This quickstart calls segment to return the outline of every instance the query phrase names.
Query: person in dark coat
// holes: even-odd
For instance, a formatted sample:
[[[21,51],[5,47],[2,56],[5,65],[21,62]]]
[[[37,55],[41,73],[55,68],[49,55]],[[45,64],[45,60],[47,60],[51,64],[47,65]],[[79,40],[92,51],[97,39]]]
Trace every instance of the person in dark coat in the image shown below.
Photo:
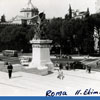
[[[63,69],[63,66],[61,62],[59,65],[59,68],[60,70]]]
[[[13,67],[11,63],[9,63],[7,67],[8,71],[9,80],[10,78],[11,80],[12,74]]]
[[[91,68],[92,67],[88,66],[88,73],[91,73]]]
[[[87,64],[87,69],[88,73],[91,73],[91,66],[88,66]]]

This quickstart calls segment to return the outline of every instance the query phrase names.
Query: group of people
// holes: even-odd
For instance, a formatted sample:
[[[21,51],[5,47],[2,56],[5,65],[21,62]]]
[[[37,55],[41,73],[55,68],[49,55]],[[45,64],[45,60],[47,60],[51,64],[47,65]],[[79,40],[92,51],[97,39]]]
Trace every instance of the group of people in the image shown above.
[[[67,62],[64,66],[62,63],[60,63],[56,62],[55,64],[55,68],[56,67],[63,69],[63,68],[67,70],[70,70],[71,68],[75,69],[74,66],[74,64],[72,63]]]
[[[58,78],[63,80],[65,76],[64,77],[63,70],[64,67],[62,63],[56,63],[55,66],[58,67],[58,74],[57,78]],[[72,63],[74,64],[68,63],[65,64],[65,69],[68,70],[72,69],[70,68],[72,67],[75,71],[75,66],[74,65],[76,64]],[[91,66],[88,66],[87,64],[86,68],[86,72],[91,73]]]

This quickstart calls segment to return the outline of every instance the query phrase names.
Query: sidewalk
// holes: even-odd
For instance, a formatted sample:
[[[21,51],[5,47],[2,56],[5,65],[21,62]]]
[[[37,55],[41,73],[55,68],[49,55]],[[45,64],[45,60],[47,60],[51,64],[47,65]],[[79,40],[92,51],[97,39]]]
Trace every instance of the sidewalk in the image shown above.
[[[57,78],[58,72],[56,71],[52,74],[46,76],[42,76],[28,73],[20,72],[13,73],[12,79],[8,79],[8,77],[7,73],[3,72],[0,72],[0,96],[45,96],[46,94],[46,92],[47,90],[58,91],[56,92],[61,91],[67,91],[69,96],[73,96],[75,95],[75,91],[79,89],[83,89],[83,90],[85,89],[92,88],[97,90],[100,91],[100,73],[98,72],[93,72],[90,74],[86,73],[85,70],[78,70],[74,71],[72,70],[70,71],[64,71],[65,78],[63,79],[65,80],[61,80]]]

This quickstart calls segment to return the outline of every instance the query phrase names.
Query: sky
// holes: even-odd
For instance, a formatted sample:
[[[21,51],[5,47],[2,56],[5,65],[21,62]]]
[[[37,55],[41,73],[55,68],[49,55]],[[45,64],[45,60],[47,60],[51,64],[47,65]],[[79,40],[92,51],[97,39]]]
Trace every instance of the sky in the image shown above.
[[[43,11],[46,15],[47,18],[60,17],[64,17],[66,13],[68,13],[69,4],[71,5],[72,9],[76,9],[74,10],[79,9],[81,11],[86,11],[88,7],[90,9],[90,13],[95,13],[95,1],[97,0],[31,0],[34,6],[36,6],[39,10],[41,12]],[[10,18],[17,16],[15,15],[20,15],[20,10],[25,7],[26,7],[27,4],[29,0],[0,0],[0,16],[4,14],[5,14],[7,20],[12,19]]]

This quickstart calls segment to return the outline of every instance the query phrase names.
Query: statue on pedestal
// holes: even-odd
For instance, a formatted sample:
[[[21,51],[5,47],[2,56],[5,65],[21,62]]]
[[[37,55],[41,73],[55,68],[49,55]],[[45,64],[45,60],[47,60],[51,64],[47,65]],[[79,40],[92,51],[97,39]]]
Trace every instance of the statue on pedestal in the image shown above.
[[[34,25],[35,25],[35,32],[34,39],[47,39],[46,35],[44,31],[45,26],[44,28],[45,25],[45,14],[43,12],[41,13],[35,17],[36,19],[36,21]],[[32,20],[34,21],[34,17]]]
[[[52,40],[47,39],[46,35],[44,29],[45,31],[45,14],[43,13],[39,13],[41,14],[37,15],[31,19],[33,23],[33,26],[35,30],[35,34],[34,37],[30,42],[32,45],[32,60],[30,64],[29,63],[29,68],[34,68],[32,69],[36,68],[38,72],[42,75],[47,75],[49,71],[50,72],[54,71],[53,70],[53,66],[54,67],[52,62],[50,58],[50,49],[52,41]]]

